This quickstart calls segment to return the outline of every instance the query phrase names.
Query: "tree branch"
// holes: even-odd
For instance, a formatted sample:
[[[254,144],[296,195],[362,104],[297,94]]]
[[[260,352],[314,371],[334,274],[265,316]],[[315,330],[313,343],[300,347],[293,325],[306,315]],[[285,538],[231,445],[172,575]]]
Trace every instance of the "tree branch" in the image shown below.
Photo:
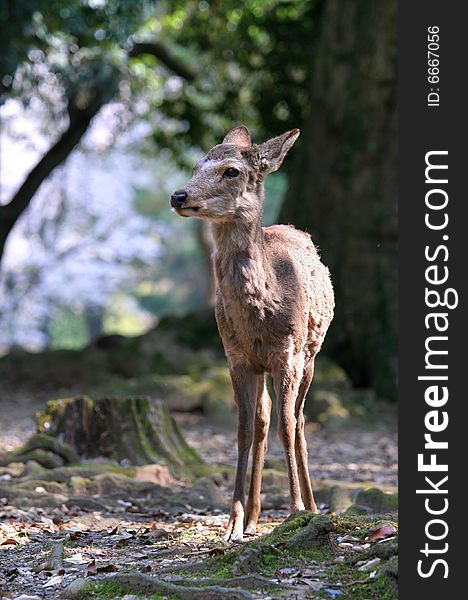
[[[156,41],[151,42],[136,42],[130,52],[130,57],[137,57],[145,54],[153,56],[157,59],[177,75],[188,81],[193,81],[195,78],[195,74],[181,61],[170,53],[162,44]]]
[[[91,98],[84,109],[80,107],[75,98],[70,101],[68,108],[68,112],[70,120],[68,128],[56,143],[51,147],[30,172],[23,183],[10,202],[6,205],[0,207],[0,267],[6,241],[17,220],[28,206],[32,198],[40,186],[53,170],[67,158],[86,132],[92,119],[100,109],[110,98],[104,99],[98,91],[94,90]],[[142,42],[135,43],[129,55],[135,57],[147,54],[154,56],[177,75],[188,81],[194,81],[195,75],[190,69],[174,56],[159,42]]]
[[[32,198],[40,186],[53,170],[67,158],[86,132],[92,119],[103,105],[103,101],[96,91],[85,108],[78,108],[71,100],[68,109],[70,120],[69,127],[55,144],[51,147],[30,172],[21,186],[8,204],[0,207],[0,265],[6,240],[8,236],[18,219],[28,206]]]

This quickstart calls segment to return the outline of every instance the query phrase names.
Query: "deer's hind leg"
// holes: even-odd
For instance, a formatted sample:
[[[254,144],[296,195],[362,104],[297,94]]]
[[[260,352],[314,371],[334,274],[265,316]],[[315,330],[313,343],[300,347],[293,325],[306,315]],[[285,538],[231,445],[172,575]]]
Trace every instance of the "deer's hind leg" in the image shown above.
[[[319,512],[314,499],[308,466],[308,455],[304,429],[305,422],[303,412],[306,395],[312,382],[314,371],[314,357],[305,366],[296,401],[295,411],[296,423],[295,449],[296,459],[302,498],[305,505],[305,508],[315,513]]]
[[[256,405],[254,425],[252,466],[251,479],[245,519],[245,533],[250,534],[255,533],[257,524],[261,510],[261,499],[260,501],[262,472],[267,445],[268,432],[270,423],[271,407],[271,400],[265,385],[265,377],[263,374],[258,376]]]
[[[237,407],[237,443],[238,447],[237,468],[230,517],[226,535],[223,537],[227,541],[241,541],[243,537],[245,510],[244,506],[245,494],[245,481],[250,450],[253,438],[255,412],[257,393],[257,375],[252,368],[242,364],[238,364],[230,367],[230,371],[234,392],[234,396]]]
[[[299,389],[303,367],[300,357],[295,357],[293,362],[272,372],[276,395],[278,414],[278,433],[284,450],[289,482],[290,502],[291,513],[299,512],[305,509],[302,499],[295,450],[296,428],[295,404]]]

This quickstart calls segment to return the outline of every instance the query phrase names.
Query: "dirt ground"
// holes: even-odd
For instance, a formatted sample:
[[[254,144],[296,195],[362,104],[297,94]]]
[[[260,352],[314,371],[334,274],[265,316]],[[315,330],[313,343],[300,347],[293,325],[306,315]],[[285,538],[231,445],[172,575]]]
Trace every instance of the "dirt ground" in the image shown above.
[[[396,523],[388,516],[339,517],[331,524],[330,547],[305,546],[301,553],[282,538],[269,538],[288,515],[287,479],[282,464],[282,451],[275,431],[270,434],[262,500],[264,508],[257,533],[240,545],[223,542],[222,538],[227,522],[236,452],[235,429],[211,426],[200,416],[183,414],[175,416],[188,441],[210,465],[221,465],[191,484],[159,470],[146,471],[143,477],[121,473],[95,462],[84,472],[65,468],[46,475],[31,471],[18,478],[16,473],[3,469],[0,474],[0,598],[125,598],[131,600],[142,598],[322,598],[336,596],[366,600],[395,597],[382,574],[395,551],[377,554],[376,549],[393,547]],[[397,433],[386,423],[385,427],[371,426],[334,431],[307,426],[307,435],[311,474],[318,493],[319,508],[324,515],[341,512],[335,502],[351,504],[354,491],[375,486],[386,492],[394,492],[397,484]],[[0,450],[12,450],[34,432],[34,414],[42,405],[40,400],[32,406],[28,398],[17,397],[2,403],[0,418]],[[375,529],[376,541],[366,541]],[[378,507],[371,512],[386,513]]]
[[[386,419],[383,425],[369,425],[365,427],[354,427],[336,430],[317,427],[312,424],[306,424],[306,433],[309,452],[309,462],[311,473],[315,479],[360,482],[366,481],[397,487],[398,453],[396,424]],[[236,442],[235,423],[230,427],[215,427],[201,416],[188,413],[179,413],[176,418],[188,442],[209,462],[236,466]],[[32,405],[30,396],[20,394],[13,396],[10,392],[10,399],[2,400],[0,414],[0,452],[9,451],[20,445],[30,435],[35,432],[35,414],[45,406],[39,397]],[[273,425],[269,437],[267,460],[275,466],[283,461],[283,452]]]

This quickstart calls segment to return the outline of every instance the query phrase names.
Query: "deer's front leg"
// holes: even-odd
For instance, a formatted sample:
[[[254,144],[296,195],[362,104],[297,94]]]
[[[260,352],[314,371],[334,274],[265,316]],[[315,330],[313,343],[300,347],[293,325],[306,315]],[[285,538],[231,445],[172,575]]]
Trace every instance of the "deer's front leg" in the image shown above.
[[[224,538],[227,541],[239,541],[243,539],[243,534],[245,510],[245,482],[250,448],[252,444],[257,388],[257,376],[250,367],[243,365],[235,365],[230,367],[230,372],[234,391],[234,395],[237,406],[237,438],[238,446],[237,469],[230,518],[226,534]]]
[[[304,505],[302,500],[295,451],[296,426],[295,407],[299,384],[302,377],[303,366],[298,361],[298,365],[279,368],[273,375],[274,382],[277,400],[278,418],[278,433],[284,449],[289,482],[290,502],[290,508],[292,513],[304,510]]]
[[[252,468],[250,488],[247,503],[247,509],[245,519],[245,533],[250,534],[255,533],[261,509],[261,489],[262,471],[264,463],[264,458],[267,446],[267,439],[270,421],[271,405],[271,401],[265,383],[265,375],[257,375],[258,385],[254,426]]]

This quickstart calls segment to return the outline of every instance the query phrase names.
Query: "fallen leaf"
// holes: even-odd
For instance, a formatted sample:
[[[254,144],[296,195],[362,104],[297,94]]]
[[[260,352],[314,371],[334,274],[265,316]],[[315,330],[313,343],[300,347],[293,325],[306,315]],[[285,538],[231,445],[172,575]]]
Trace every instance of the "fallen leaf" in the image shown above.
[[[88,576],[92,576],[97,574],[97,569],[96,565],[95,560],[93,560],[87,565],[86,574]]]
[[[117,572],[118,570],[116,566],[112,564],[110,564],[106,565],[97,567],[97,572],[100,573],[104,573]]]
[[[128,546],[129,542],[129,538],[122,538],[117,541],[116,546],[120,548]]]
[[[208,551],[208,555],[211,556],[215,556],[224,555],[226,551],[226,549],[225,548],[215,547]]]
[[[303,569],[305,570],[301,571],[301,577],[306,578],[316,577],[317,574],[316,571],[314,571],[310,569]]]
[[[152,569],[150,565],[144,565],[139,568],[140,573],[141,572],[146,573],[151,571]]]
[[[396,533],[396,528],[392,525],[386,524],[380,526],[376,529],[370,532],[368,536],[366,537],[366,541],[372,542],[386,538],[392,536]]]
[[[82,554],[81,553],[77,553],[67,558],[64,559],[64,562],[73,563],[71,564],[78,565],[87,564],[89,559],[84,558]]]
[[[5,571],[4,572],[5,576],[10,580],[16,578],[16,577],[19,573],[18,568],[14,567]]]
[[[16,540],[11,538],[6,538],[0,541],[0,545],[16,545],[20,543]]]
[[[61,576],[53,576],[43,585],[43,589],[44,588],[52,587],[57,585],[62,582],[63,577]]]
[[[152,529],[144,533],[140,536],[145,538],[144,539],[152,542],[156,542],[162,540],[167,540],[173,538],[174,536],[173,534],[161,528]]]

